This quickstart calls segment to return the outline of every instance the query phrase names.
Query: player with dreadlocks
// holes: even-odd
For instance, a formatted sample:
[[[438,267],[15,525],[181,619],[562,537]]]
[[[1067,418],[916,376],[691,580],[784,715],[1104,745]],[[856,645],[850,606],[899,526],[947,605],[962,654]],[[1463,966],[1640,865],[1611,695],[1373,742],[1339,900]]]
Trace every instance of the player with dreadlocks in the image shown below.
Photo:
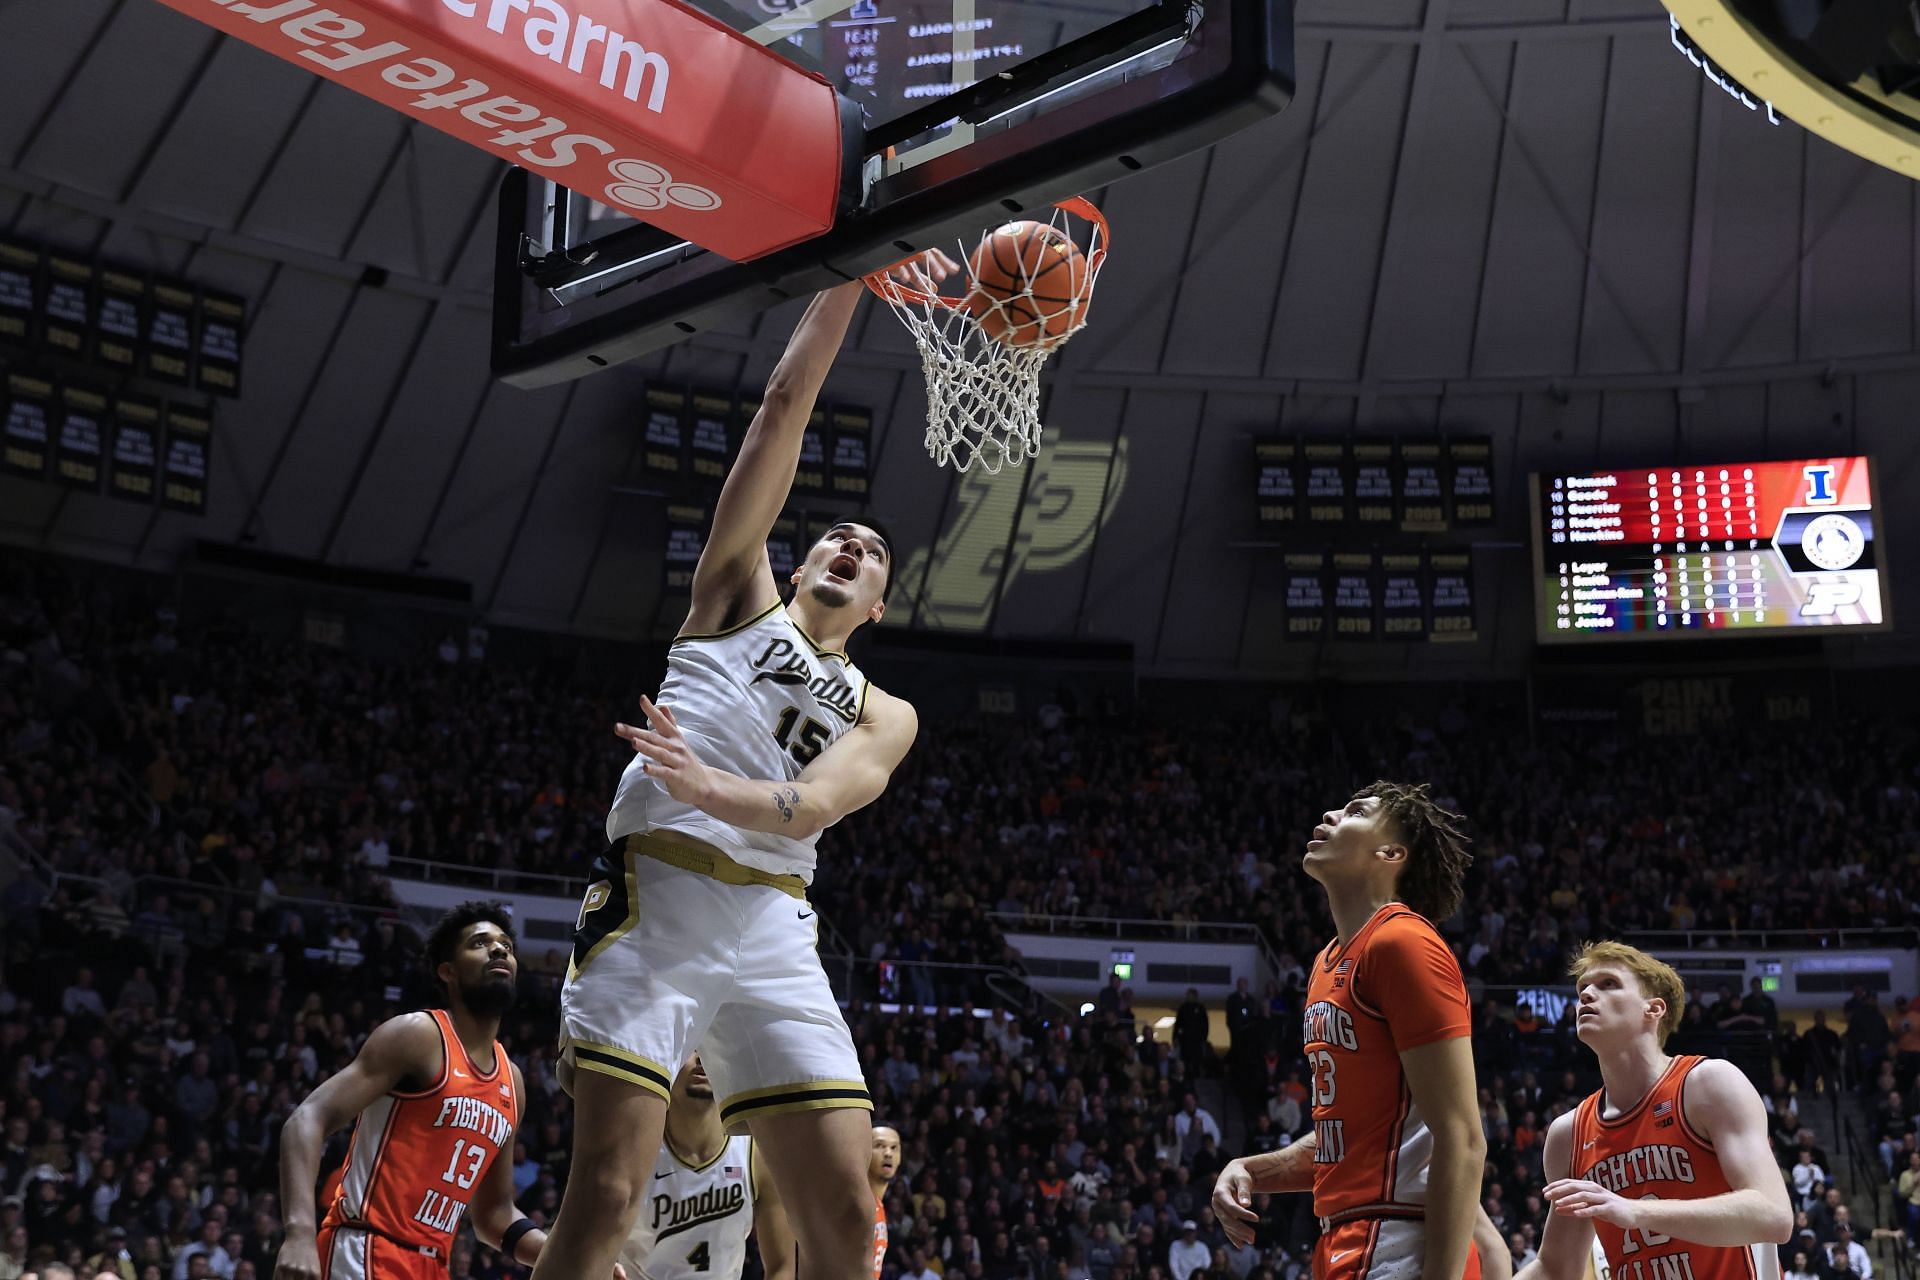
[[[1381,781],[1360,790],[1344,807],[1326,812],[1307,843],[1303,869],[1325,889],[1337,933],[1311,966],[1304,1020],[1304,1048],[1312,1079],[1313,1134],[1277,1152],[1234,1161],[1220,1174],[1212,1203],[1231,1238],[1252,1237],[1254,1194],[1311,1190],[1322,1230],[1313,1259],[1314,1280],[1468,1280],[1507,1273],[1511,1261],[1478,1206],[1486,1145],[1480,1122],[1470,1046],[1470,1003],[1458,964],[1434,926],[1459,908],[1469,855],[1461,817],[1436,803],[1428,787]]]

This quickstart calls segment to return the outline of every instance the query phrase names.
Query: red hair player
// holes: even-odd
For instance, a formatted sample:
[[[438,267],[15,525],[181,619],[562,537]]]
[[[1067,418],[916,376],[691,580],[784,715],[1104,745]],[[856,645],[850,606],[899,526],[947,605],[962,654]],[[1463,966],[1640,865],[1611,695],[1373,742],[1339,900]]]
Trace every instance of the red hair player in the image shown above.
[[[1585,946],[1571,967],[1579,997],[1575,1034],[1597,1055],[1604,1087],[1550,1125],[1544,1146],[1545,1197],[1553,1204],[1536,1260],[1521,1271],[1524,1280],[1581,1280],[1596,1234],[1615,1280],[1767,1280],[1780,1274],[1775,1245],[1790,1238],[1795,1215],[1771,1149],[1764,1106],[1755,1087],[1727,1060],[1667,1055],[1662,1046],[1680,1021],[1686,1003],[1683,982],[1671,967],[1624,943],[1600,942]]]

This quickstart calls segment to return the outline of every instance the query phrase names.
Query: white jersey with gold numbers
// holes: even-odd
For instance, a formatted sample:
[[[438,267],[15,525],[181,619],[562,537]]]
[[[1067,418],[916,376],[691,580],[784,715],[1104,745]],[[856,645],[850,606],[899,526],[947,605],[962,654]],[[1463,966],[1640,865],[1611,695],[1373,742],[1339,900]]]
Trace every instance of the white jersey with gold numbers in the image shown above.
[[[720,634],[679,636],[671,647],[667,674],[654,701],[672,712],[689,745],[704,763],[750,779],[793,780],[810,761],[857,724],[869,689],[865,676],[843,654],[818,647],[779,604],[747,622]],[[801,839],[737,828],[672,798],[644,769],[645,757],[637,753],[624,771],[605,827],[610,843],[638,831],[667,828],[711,844],[738,863],[774,874],[797,874],[810,884],[815,869],[817,836]]]
[[[742,1273],[753,1223],[754,1179],[751,1139],[744,1135],[729,1138],[717,1159],[697,1170],[680,1160],[664,1143],[644,1192],[642,1210],[619,1255],[631,1280],[736,1280]]]

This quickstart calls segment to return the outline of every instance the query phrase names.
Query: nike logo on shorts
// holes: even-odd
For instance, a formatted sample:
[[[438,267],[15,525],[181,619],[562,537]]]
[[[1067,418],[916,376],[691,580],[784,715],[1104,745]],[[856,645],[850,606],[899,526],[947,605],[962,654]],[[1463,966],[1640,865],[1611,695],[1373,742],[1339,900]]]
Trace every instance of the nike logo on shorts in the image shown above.
[[[800,913],[798,918],[801,920],[805,920],[813,917],[814,912],[809,911]]]

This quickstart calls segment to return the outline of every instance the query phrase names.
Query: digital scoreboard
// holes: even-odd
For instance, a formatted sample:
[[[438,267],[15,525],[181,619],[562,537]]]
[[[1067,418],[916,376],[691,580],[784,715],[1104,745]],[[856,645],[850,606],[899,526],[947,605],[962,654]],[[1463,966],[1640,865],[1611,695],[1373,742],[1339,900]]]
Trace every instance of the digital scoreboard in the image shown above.
[[[1873,464],[1864,456],[1781,461],[1649,466],[1579,474],[1535,474],[1530,485],[1538,636],[1545,643],[1688,636],[1766,635],[1818,626],[1872,631],[1889,627],[1885,555]]]

